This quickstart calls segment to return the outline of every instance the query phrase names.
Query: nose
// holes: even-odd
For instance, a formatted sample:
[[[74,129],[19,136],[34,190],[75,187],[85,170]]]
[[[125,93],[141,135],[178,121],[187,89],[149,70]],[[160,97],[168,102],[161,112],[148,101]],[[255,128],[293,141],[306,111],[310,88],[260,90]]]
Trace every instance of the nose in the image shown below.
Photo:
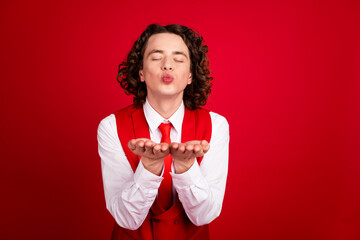
[[[164,58],[164,60],[162,66],[162,70],[165,71],[167,70],[172,71],[173,69],[173,65],[170,59],[168,58]]]

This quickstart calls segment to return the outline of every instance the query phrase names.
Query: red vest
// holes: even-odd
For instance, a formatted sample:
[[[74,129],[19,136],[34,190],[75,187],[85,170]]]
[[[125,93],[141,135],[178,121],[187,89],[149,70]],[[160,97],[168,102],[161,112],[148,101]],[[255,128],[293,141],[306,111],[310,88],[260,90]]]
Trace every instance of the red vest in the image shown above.
[[[185,212],[178,197],[172,206],[166,211],[160,207],[157,200],[155,200],[146,218],[138,230],[130,230],[120,227],[115,221],[112,237],[113,240],[124,239],[163,240],[168,239],[196,239],[205,240],[209,239],[209,225],[200,226],[196,226],[190,221]],[[127,146],[128,142],[132,139],[141,138],[150,138],[149,128],[142,108],[137,108],[133,104],[115,113],[118,135],[123,148],[129,162],[134,172],[135,172],[139,162],[140,157],[134,154]],[[182,137],[181,141],[185,142],[193,140],[206,140],[210,143],[211,133],[211,120],[209,112],[206,110],[200,109],[192,111],[185,108],[185,111],[182,128]],[[202,158],[198,158],[197,160],[200,165]]]

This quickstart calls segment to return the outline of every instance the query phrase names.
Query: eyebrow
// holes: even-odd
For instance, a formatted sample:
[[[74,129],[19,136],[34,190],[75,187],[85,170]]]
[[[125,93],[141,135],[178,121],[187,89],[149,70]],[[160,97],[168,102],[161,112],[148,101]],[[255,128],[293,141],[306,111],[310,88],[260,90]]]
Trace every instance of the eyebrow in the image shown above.
[[[150,51],[147,56],[148,58],[151,54],[155,53],[159,53],[163,54],[164,52],[163,50],[155,49],[151,51]],[[173,54],[176,55],[182,55],[186,57],[187,58],[188,58],[186,54],[184,52],[180,51],[173,51]]]

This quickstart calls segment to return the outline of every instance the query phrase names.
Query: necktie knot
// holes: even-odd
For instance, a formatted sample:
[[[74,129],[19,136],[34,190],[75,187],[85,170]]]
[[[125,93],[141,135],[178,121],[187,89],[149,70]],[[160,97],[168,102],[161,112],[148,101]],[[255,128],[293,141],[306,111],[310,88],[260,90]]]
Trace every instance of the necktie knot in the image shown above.
[[[161,123],[159,127],[160,133],[161,131],[162,137],[161,142],[164,142],[170,144],[171,142],[170,135],[171,125],[172,127],[171,123]]]

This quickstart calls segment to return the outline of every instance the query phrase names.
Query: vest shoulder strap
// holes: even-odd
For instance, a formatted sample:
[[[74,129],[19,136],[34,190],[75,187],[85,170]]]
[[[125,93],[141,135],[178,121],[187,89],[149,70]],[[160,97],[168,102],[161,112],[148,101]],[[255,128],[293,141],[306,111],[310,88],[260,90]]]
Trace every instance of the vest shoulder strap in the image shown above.
[[[129,106],[114,113],[115,115],[117,127],[118,136],[123,149],[128,160],[134,172],[135,172],[137,167],[140,160],[140,157],[134,154],[128,147],[128,143],[131,139],[142,138],[149,138],[150,140],[150,135],[148,125],[145,118],[142,108],[137,108],[134,104]]]
[[[193,110],[189,110],[185,108],[185,112],[183,121],[182,132],[182,141],[183,143],[188,141],[195,140],[205,140],[209,142],[210,142],[212,131],[212,127],[211,118],[208,110],[202,109]],[[197,159],[198,163],[200,164],[202,160],[202,157],[198,158]]]

